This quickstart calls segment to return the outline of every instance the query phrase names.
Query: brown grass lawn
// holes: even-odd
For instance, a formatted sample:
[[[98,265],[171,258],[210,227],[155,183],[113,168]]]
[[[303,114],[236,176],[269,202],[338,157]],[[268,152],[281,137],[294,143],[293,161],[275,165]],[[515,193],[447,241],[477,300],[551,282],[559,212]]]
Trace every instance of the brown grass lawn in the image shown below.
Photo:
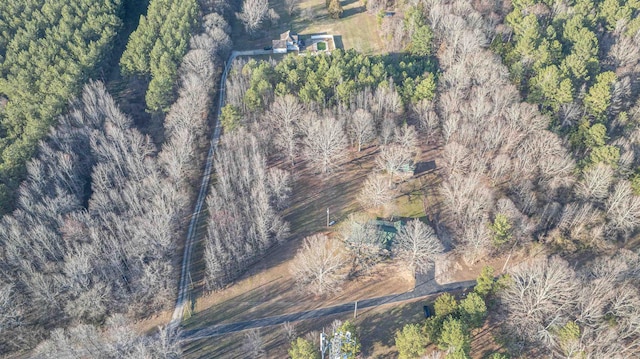
[[[211,325],[313,309],[360,299],[405,292],[413,288],[413,276],[398,263],[384,263],[376,267],[370,275],[348,282],[337,296],[316,297],[300,293],[289,272],[290,263],[304,238],[315,233],[326,232],[334,240],[339,240],[335,231],[339,230],[339,224],[351,214],[363,211],[356,200],[363,181],[374,169],[378,146],[372,146],[359,153],[351,152],[350,159],[335,172],[327,175],[317,174],[300,161],[293,170],[294,174],[293,192],[291,205],[283,214],[291,229],[291,236],[289,240],[272,248],[236,282],[223,291],[203,295],[196,298],[193,316],[184,323],[190,329]],[[374,211],[369,215],[383,216],[387,212],[406,217],[424,217],[423,188],[430,185],[425,179],[412,179],[400,184],[400,194],[391,208]],[[435,156],[435,151],[424,148],[421,161]],[[337,226],[326,228],[328,207],[331,221],[337,221]]]
[[[236,282],[222,291],[196,296],[193,313],[185,317],[184,328],[190,330],[217,324],[227,323],[314,309],[389,294],[406,292],[414,287],[413,276],[399,264],[388,262],[377,266],[370,274],[344,284],[342,291],[336,294],[318,297],[299,292],[289,271],[289,266],[304,237],[319,232],[327,233],[331,240],[339,240],[336,232],[340,224],[349,214],[363,211],[355,200],[365,177],[373,170],[377,147],[372,146],[359,153],[351,153],[351,159],[336,172],[329,175],[316,174],[301,162],[296,165],[291,206],[283,214],[291,226],[292,236],[288,241],[272,248]],[[358,322],[362,333],[363,351],[366,358],[396,358],[393,335],[404,324],[421,320],[421,308],[425,300],[376,308],[368,308],[359,312]],[[371,212],[373,216],[387,212],[406,217],[424,217],[439,200],[434,197],[432,189],[437,183],[437,174],[430,173],[419,178],[411,179],[399,184],[401,193],[391,207]],[[187,357],[200,358],[245,358],[241,343],[244,333],[236,333],[192,342],[186,346]],[[507,257],[495,258],[473,266],[466,266],[452,254],[448,259],[451,264],[445,268],[447,280],[443,282],[474,279],[485,264],[491,264],[499,272]],[[261,329],[268,358],[284,358],[288,344],[281,326]],[[296,323],[299,335],[328,326],[335,317]],[[158,316],[137,324],[141,331],[152,329],[170,319],[170,310]],[[437,158],[437,149],[423,145],[421,161]],[[330,207],[331,219],[339,223],[334,227],[326,228],[326,207]],[[484,341],[492,340],[489,331],[479,338]],[[520,255],[511,258],[511,265],[519,260]],[[344,314],[336,317],[348,319],[351,314]],[[486,348],[484,343],[478,349]]]
[[[268,24],[256,34],[249,36],[244,30],[241,23],[235,19],[232,24],[234,45],[234,49],[241,50],[255,49],[271,45],[271,40],[279,38],[280,33],[290,30],[304,35],[317,34],[331,34],[336,36],[336,47],[347,49],[352,48],[366,54],[381,54],[384,50],[384,44],[378,33],[378,26],[375,14],[367,13],[363,4],[360,0],[341,0],[344,11],[342,18],[338,19],[333,19],[328,16],[324,0],[301,0],[296,11],[290,17],[286,12],[283,0],[270,0],[270,6],[279,14],[280,18],[277,25]]]

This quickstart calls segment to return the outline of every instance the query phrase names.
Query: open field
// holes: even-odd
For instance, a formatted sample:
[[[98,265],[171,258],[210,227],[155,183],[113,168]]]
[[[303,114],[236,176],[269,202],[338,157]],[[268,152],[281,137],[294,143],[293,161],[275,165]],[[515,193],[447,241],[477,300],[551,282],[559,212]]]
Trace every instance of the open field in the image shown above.
[[[378,150],[378,146],[371,146],[358,153],[352,153],[350,159],[335,172],[327,175],[316,174],[302,162],[297,163],[294,173],[293,193],[290,206],[284,212],[284,219],[290,224],[291,234],[289,240],[272,248],[235,283],[222,291],[197,297],[193,315],[184,325],[189,329],[196,329],[205,326],[318,308],[362,298],[370,298],[389,294],[406,292],[414,287],[414,277],[398,263],[382,263],[371,274],[346,283],[339,295],[322,298],[304,295],[298,291],[289,272],[290,263],[305,237],[317,233],[327,231],[327,207],[330,213],[330,220],[339,223],[347,218],[349,214],[362,211],[357,199],[360,188],[366,177],[375,167],[374,159]],[[406,217],[424,217],[422,186],[427,184],[413,178],[400,185],[401,192],[392,211]],[[423,151],[421,161],[433,156],[435,152]],[[337,233],[327,232],[333,240],[339,240]],[[279,162],[271,165],[285,165]],[[383,213],[370,213],[377,216]],[[335,231],[339,226],[330,228]]]
[[[236,20],[232,23],[234,44],[234,49],[239,50],[255,49],[271,45],[271,40],[278,39],[280,34],[290,29],[302,35],[319,34],[331,34],[336,36],[336,48],[355,49],[366,54],[381,54],[384,49],[384,44],[378,33],[378,26],[376,16],[367,12],[362,2],[358,0],[345,0],[341,1],[344,11],[343,16],[339,19],[331,19],[327,12],[324,0],[300,0],[297,8],[291,16],[287,12],[284,5],[284,0],[271,0],[270,5],[279,15],[280,19],[276,25],[267,24],[263,29],[250,36],[245,32],[240,22]]]

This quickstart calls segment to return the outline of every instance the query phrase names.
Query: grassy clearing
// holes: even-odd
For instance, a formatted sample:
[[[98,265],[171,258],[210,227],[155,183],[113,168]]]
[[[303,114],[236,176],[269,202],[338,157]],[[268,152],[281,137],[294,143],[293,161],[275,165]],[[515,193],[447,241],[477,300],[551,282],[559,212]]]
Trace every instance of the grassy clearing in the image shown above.
[[[329,17],[326,9],[325,0],[301,0],[298,7],[291,17],[287,12],[284,5],[284,0],[271,0],[270,4],[281,18],[276,25],[267,25],[257,33],[250,36],[245,32],[240,22],[235,19],[232,23],[232,36],[234,40],[234,48],[241,50],[255,49],[271,45],[271,40],[278,39],[280,34],[289,30],[305,35],[314,34],[331,34],[336,36],[336,48],[355,49],[366,54],[381,54],[384,49],[384,44],[378,33],[378,25],[375,15],[367,13],[363,4],[358,0],[345,0],[341,1],[344,11],[343,16],[339,19],[333,19]]]
[[[244,359],[249,357],[243,347],[243,342],[245,338],[245,332],[238,332],[207,339],[202,339],[185,343],[183,356],[185,359],[206,358],[233,359]],[[264,344],[265,358],[287,358],[287,351],[290,345],[286,333],[281,325],[259,329]],[[346,313],[327,317],[310,320],[302,321],[295,323],[296,333],[302,336],[312,331],[322,330],[322,328],[330,328],[332,321],[337,319],[342,320],[346,320],[353,316]],[[319,340],[319,331],[313,335],[316,340]]]
[[[341,1],[344,11],[343,16],[339,19],[331,19],[327,13],[324,0],[307,0],[302,2],[301,1],[299,14],[309,14],[306,16],[297,15],[294,19],[292,28],[302,34],[319,33],[324,33],[338,35],[337,41],[340,48],[340,41],[345,49],[355,49],[360,52],[367,54],[381,54],[384,50],[384,44],[379,35],[376,15],[367,13],[365,8],[362,2],[358,0],[345,0]]]
[[[345,283],[342,291],[335,295],[313,296],[299,291],[289,271],[290,262],[301,241],[294,241],[278,247],[257,264],[241,279],[225,290],[198,298],[194,313],[183,323],[186,329],[196,329],[212,325],[246,320],[320,308],[366,298],[395,293],[403,293],[413,288],[414,284],[413,277],[409,271],[397,265],[388,263],[380,265],[370,274]]]
[[[289,272],[289,266],[304,237],[327,230],[327,207],[330,211],[330,220],[340,223],[351,214],[362,210],[357,200],[361,185],[368,174],[374,170],[377,147],[373,146],[353,154],[354,158],[343,165],[337,172],[327,175],[316,174],[302,162],[297,164],[293,186],[293,195],[291,205],[284,213],[285,220],[290,224],[292,235],[289,241],[271,249],[233,285],[224,290],[197,298],[193,315],[184,322],[189,330],[205,326],[312,309],[359,299],[404,292],[413,288],[413,276],[398,263],[386,263],[379,265],[371,275],[357,278],[345,284],[342,291],[337,295],[326,297],[314,297],[299,292]],[[422,187],[424,183],[414,178],[401,186],[402,193],[395,206],[397,213],[405,217],[424,217]],[[339,225],[331,228],[335,232]]]

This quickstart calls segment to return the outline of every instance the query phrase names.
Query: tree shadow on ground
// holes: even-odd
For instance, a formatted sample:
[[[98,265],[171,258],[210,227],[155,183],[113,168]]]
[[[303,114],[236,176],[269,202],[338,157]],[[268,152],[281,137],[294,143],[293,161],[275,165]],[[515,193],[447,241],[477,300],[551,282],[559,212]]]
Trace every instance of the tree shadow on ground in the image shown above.
[[[352,16],[362,13],[366,11],[366,8],[363,6],[357,6],[359,7],[355,7],[344,10],[343,15],[342,13],[341,19],[345,19]]]
[[[299,239],[309,235],[327,229],[327,207],[329,211],[330,221],[334,220],[337,222],[347,217],[349,213],[359,208],[356,199],[362,183],[373,167],[372,161],[361,161],[361,159],[372,155],[378,149],[373,147],[353,155],[358,157],[344,164],[335,172],[328,174],[317,174],[304,163],[299,163],[303,168],[297,170],[299,174],[293,185],[294,194],[291,205],[285,212],[285,220],[290,223],[292,233]]]
[[[193,358],[214,358],[245,359],[245,354],[242,345],[244,337],[244,333],[233,333],[223,337],[217,338],[207,338],[183,342],[182,347],[184,357]]]
[[[259,285],[247,292],[231,297],[204,310],[195,314],[183,322],[184,326],[187,330],[199,329],[213,325],[252,319],[258,317],[265,317],[280,314],[289,306],[296,303],[286,302],[278,299],[281,293],[289,291],[292,284],[282,280],[282,278],[275,278],[266,283]]]
[[[345,0],[340,3],[342,7],[346,7],[350,5],[360,1],[361,0]]]

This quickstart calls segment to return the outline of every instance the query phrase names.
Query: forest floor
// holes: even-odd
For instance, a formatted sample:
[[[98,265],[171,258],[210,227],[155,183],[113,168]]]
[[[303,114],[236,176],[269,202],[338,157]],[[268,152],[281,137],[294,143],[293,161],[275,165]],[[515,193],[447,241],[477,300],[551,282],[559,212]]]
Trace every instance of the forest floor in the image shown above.
[[[267,25],[257,33],[250,36],[245,32],[241,23],[236,20],[232,22],[232,36],[235,50],[260,49],[266,46],[271,46],[271,40],[279,39],[280,34],[288,30],[304,35],[317,34],[330,34],[335,36],[336,48],[355,49],[364,54],[381,54],[384,50],[384,43],[379,34],[376,16],[367,12],[361,0],[341,0],[344,11],[343,16],[338,19],[332,19],[328,14],[324,0],[300,0],[296,9],[291,16],[285,9],[284,0],[271,0],[270,5],[278,14],[280,18],[274,26]]]

